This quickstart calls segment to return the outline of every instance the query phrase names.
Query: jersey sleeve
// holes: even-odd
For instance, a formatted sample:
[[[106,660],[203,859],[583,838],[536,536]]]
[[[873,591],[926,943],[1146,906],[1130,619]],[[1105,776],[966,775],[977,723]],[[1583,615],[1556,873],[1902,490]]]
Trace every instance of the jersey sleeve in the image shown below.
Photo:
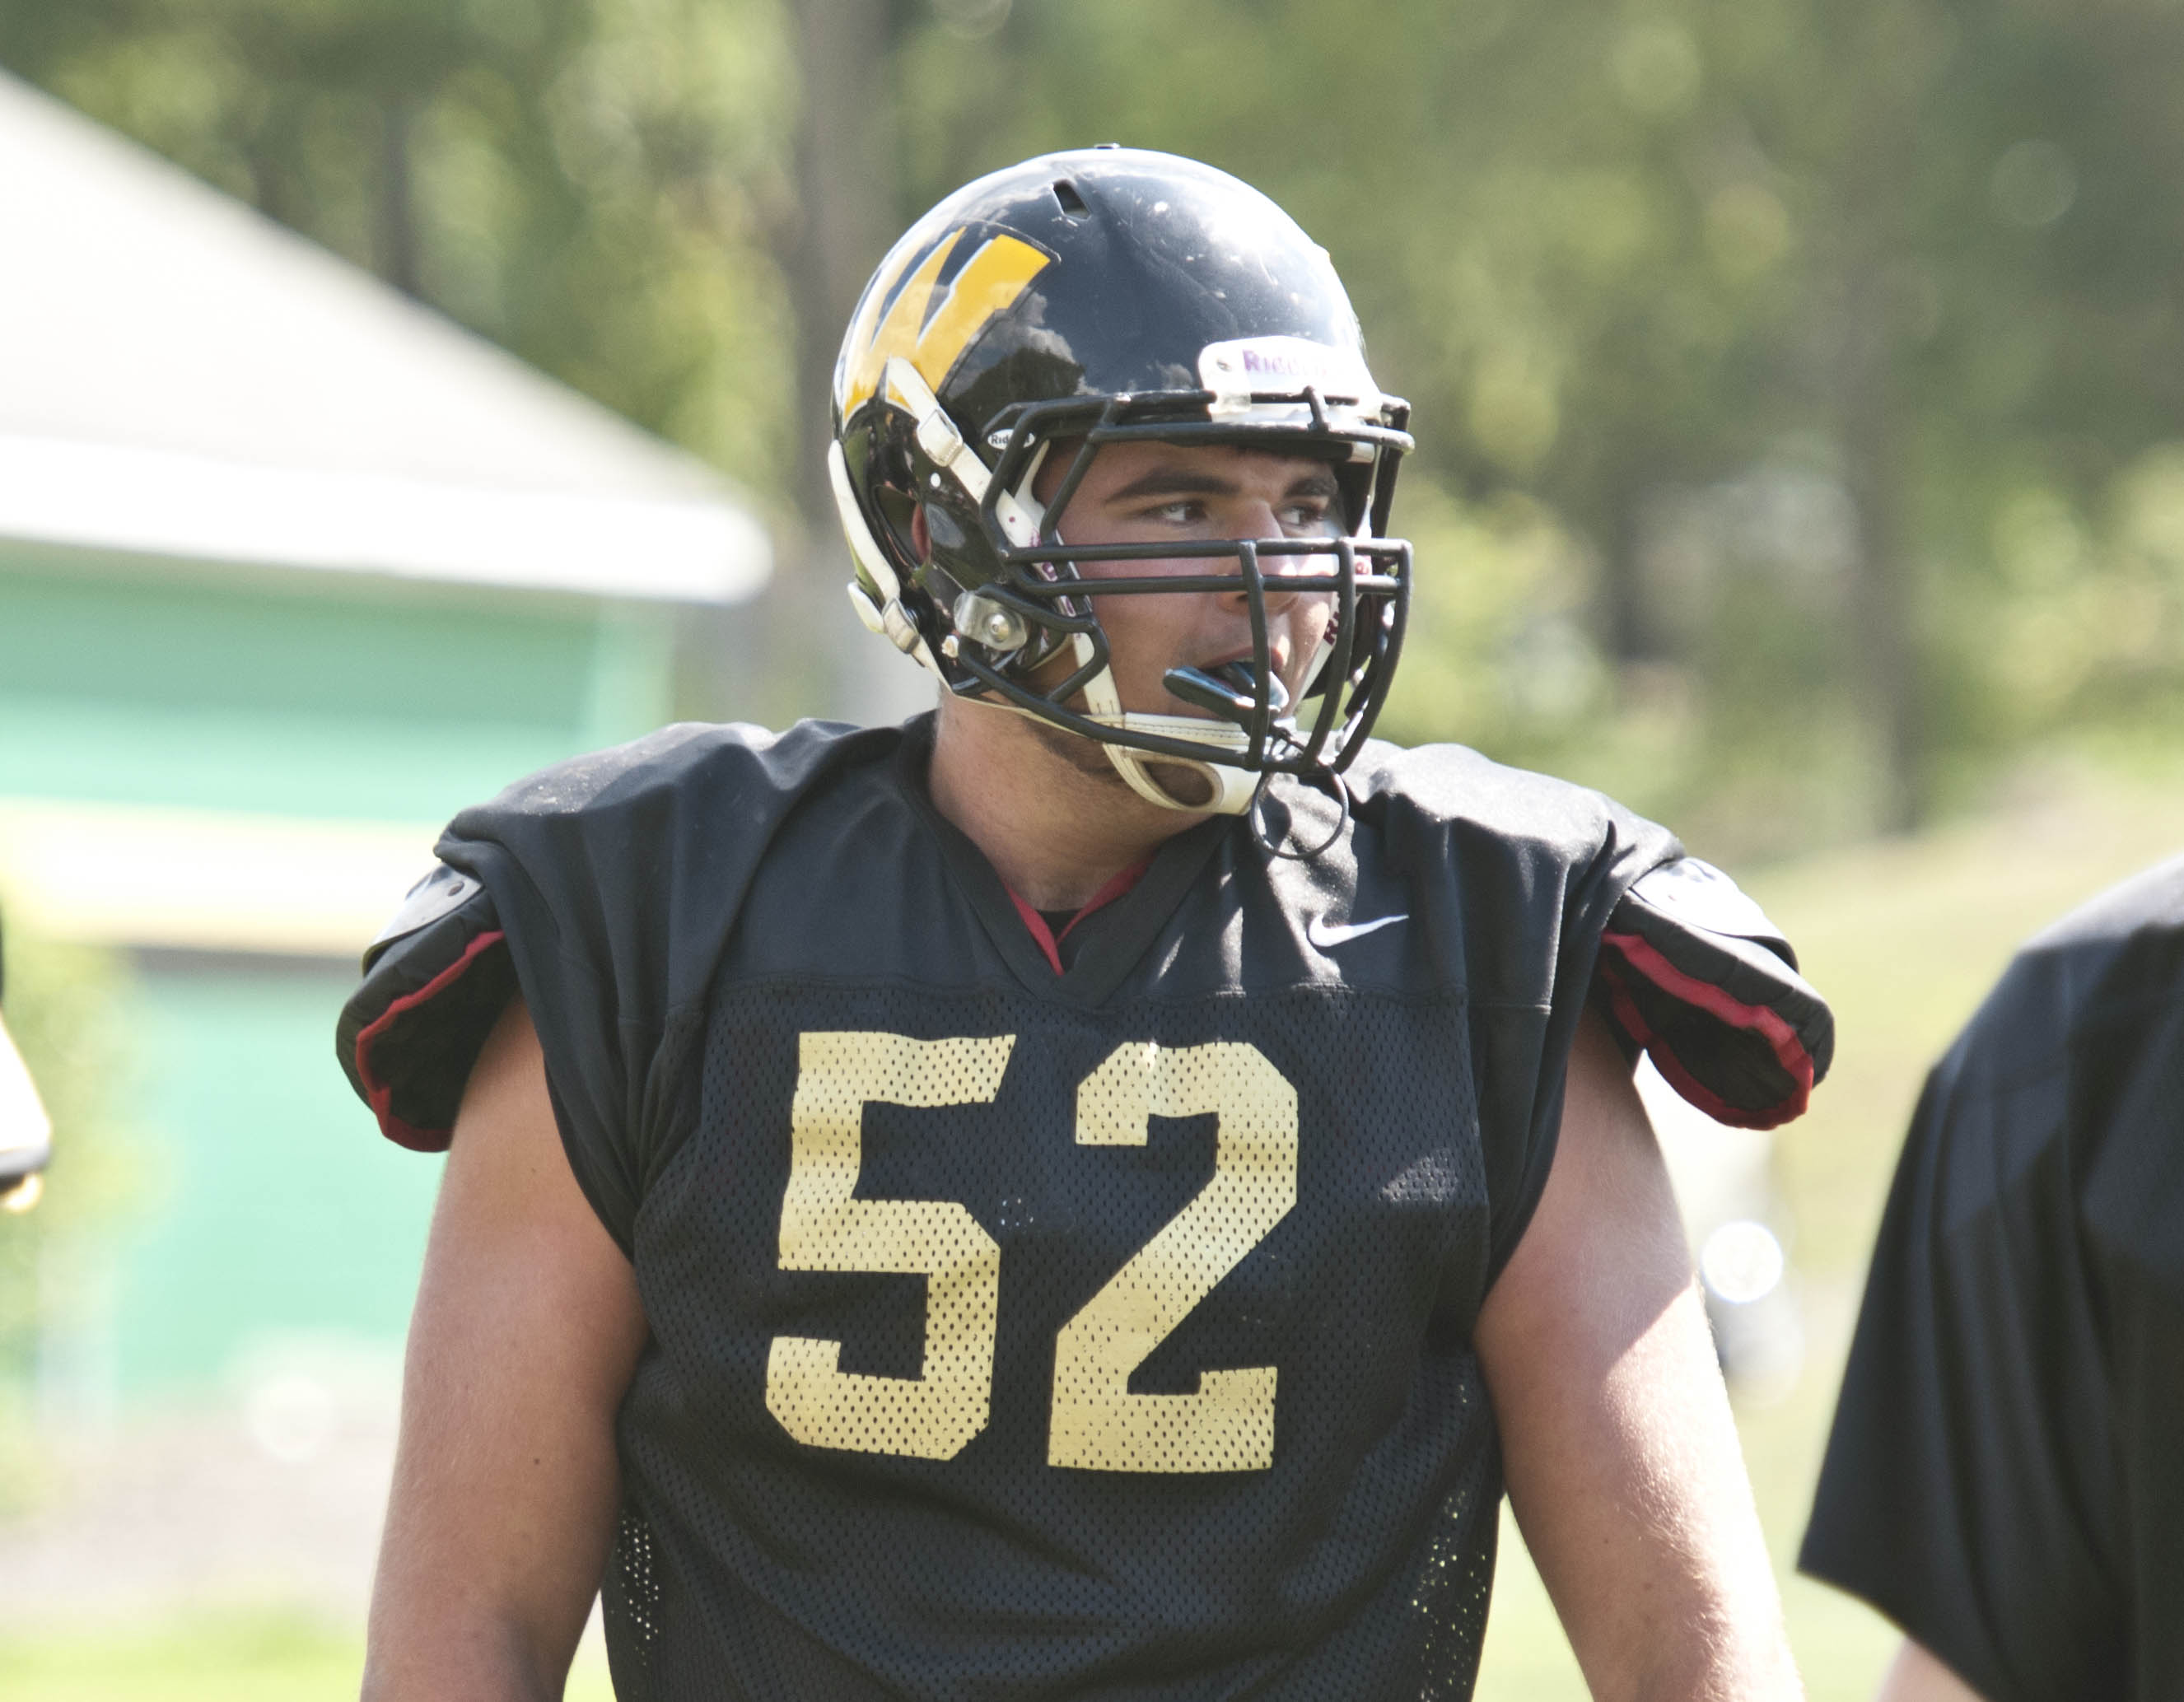
[[[1642,1048],[1679,1093],[1721,1123],[1768,1129],[1800,1116],[1832,1059],[1833,1018],[1826,1001],[1797,973],[1791,948],[1762,911],[1719,870],[1680,853],[1673,838],[1617,811],[1608,845],[1621,848],[1578,870],[1564,901],[1557,971],[1547,1016],[1531,1140],[1517,1182],[1497,1197],[1492,1270],[1505,1263],[1543,1192],[1556,1148],[1568,1050],[1583,1008],[1600,1010],[1630,1057]]]
[[[415,1151],[446,1150],[463,1088],[484,1039],[515,989],[512,967],[495,906],[479,881],[440,863],[413,887],[404,904],[365,954],[364,981],[345,1005],[337,1026],[337,1055],[354,1090],[371,1110],[386,1137]]]
[[[2116,1554],[2113,1429],[2099,1313],[2080,1238],[2070,1153],[2069,1060],[2059,1000],[2039,997],[2036,974],[2020,966],[1930,1078],[1913,1121],[1886,1209],[1800,1566],[1878,1607],[1992,1702],[2126,1694],[2115,1587],[2102,1555]]]
[[[1680,855],[1641,875],[1618,902],[1601,938],[1598,970],[1612,1020],[1630,1044],[1646,1050],[1664,1078],[1685,1099],[1721,1123],[1757,1129],[1773,1128],[1801,1115],[1832,1060],[1833,1023],[1826,1002],[1799,974],[1791,945],[1755,904],[1719,870],[1696,858]]]

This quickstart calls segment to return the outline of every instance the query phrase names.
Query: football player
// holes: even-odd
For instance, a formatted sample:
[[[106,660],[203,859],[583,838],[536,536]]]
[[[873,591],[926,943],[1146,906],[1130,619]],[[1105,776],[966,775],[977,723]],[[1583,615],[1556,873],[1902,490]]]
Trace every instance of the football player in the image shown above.
[[[2147,1702],[2184,1695],[2184,858],[2126,882],[2030,943],[1930,1078],[1912,1123],[1886,1208],[1801,1562],[1805,1570],[1865,1598],[1908,1633],[1880,1692],[1887,1702],[2034,1702],[2097,1697]]]
[[[342,1060],[392,1139],[450,1153],[411,1332],[402,1442],[374,1606],[366,1690],[374,1696],[554,1694],[600,1580],[615,1683],[625,1698],[1463,1697],[1474,1679],[1505,1483],[1596,1693],[1614,1697],[1795,1694],[1774,1587],[1663,1168],[1630,1078],[1637,1047],[1719,1116],[1763,1126],[1795,1116],[1829,1058],[1830,1020],[1775,931],[1727,880],[1602,797],[1444,746],[1406,752],[1368,741],[1400,649],[1412,565],[1386,526],[1408,410],[1378,388],[1333,264],[1279,208],[1224,173],[1167,155],[1106,147],[1041,158],[967,186],[917,222],[880,265],[848,331],[835,377],[832,466],[864,623],[937,677],[939,709],[898,727],[677,728],[540,774],[454,820],[343,1020]]]

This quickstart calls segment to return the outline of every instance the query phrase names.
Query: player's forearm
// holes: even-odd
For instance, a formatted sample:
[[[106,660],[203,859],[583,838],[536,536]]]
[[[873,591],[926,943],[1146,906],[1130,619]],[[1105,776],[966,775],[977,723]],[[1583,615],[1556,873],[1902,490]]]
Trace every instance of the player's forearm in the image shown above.
[[[1662,1533],[1652,1536],[1677,1584],[1680,1623],[1658,1642],[1660,1655],[1676,1669],[1666,1682],[1635,1691],[1640,1696],[1720,1699],[1799,1699],[1803,1692],[1787,1642],[1779,1594],[1697,1286],[1694,1282],[1631,1356],[1624,1398],[1649,1408],[1632,1421],[1678,1443],[1663,1461],[1666,1505],[1656,1511]],[[1658,1354],[1658,1362],[1647,1366],[1641,1355]]]
[[[1602,1683],[1587,1679],[1592,1695],[1603,1702],[1801,1702],[1804,1694],[1788,1649],[1777,1634],[1771,1645],[1720,1647],[1688,1660],[1674,1660],[1661,1669],[1636,1675],[1626,1685],[1618,1676]]]
[[[560,1698],[602,1567],[615,1492],[610,1463],[602,1486],[589,1483],[602,1473],[554,1452],[543,1438],[508,1436],[496,1451],[504,1460],[538,1460],[538,1476],[577,1487],[577,1495],[543,1499],[526,1493],[521,1473],[453,1472],[444,1467],[470,1451],[448,1443],[443,1428],[429,1451],[405,1435],[382,1540],[368,1626],[363,1702],[435,1702],[455,1697],[504,1702]]]
[[[411,1605],[414,1610],[374,1611],[359,1702],[441,1702],[458,1697],[479,1702],[551,1702],[563,1694],[568,1663],[545,1658],[521,1628],[506,1622],[422,1610],[421,1605]]]
[[[1651,1647],[1621,1661],[1595,1660],[1584,1663],[1590,1690],[1598,1702],[1801,1702],[1805,1694],[1777,1611],[1723,1621],[1709,1609],[1669,1616],[1669,1621],[1646,1639]]]
[[[582,1438],[576,1448],[549,1430],[505,1422],[488,1429],[446,1410],[456,1402],[433,1399],[430,1385],[410,1397],[370,1610],[364,1702],[417,1702],[456,1697],[516,1702],[560,1696],[604,1566],[620,1490],[610,1442]],[[413,1343],[412,1382],[423,1357]]]

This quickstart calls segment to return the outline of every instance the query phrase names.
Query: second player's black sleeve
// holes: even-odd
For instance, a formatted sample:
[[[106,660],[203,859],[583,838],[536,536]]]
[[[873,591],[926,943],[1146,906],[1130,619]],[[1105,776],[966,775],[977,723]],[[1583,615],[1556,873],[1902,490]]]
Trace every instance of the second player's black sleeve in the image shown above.
[[[1800,1566],[1878,1607],[1991,1702],[2028,1702],[2124,1694],[2118,1584],[2104,1557],[2117,1554],[2114,1435],[2098,1307],[2081,1238],[2070,1137],[2070,1060],[2058,976],[2022,961],[1930,1079],[1913,1121],[1885,1213]]]

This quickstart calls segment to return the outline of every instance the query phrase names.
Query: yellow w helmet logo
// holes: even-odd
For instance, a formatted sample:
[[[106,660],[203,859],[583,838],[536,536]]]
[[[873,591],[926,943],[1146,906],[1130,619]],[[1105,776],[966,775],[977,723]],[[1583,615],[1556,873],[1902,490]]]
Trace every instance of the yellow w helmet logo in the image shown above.
[[[895,280],[915,251],[905,253],[893,272],[877,279],[869,289],[844,347],[835,375],[835,401],[839,418],[845,420],[875,393],[890,358],[905,357],[936,392],[960,358],[994,317],[1011,309],[1053,257],[1039,248],[1006,232],[991,235],[960,267],[936,308],[933,301],[939,275],[967,232],[961,228],[949,234],[930,252],[884,308]]]

